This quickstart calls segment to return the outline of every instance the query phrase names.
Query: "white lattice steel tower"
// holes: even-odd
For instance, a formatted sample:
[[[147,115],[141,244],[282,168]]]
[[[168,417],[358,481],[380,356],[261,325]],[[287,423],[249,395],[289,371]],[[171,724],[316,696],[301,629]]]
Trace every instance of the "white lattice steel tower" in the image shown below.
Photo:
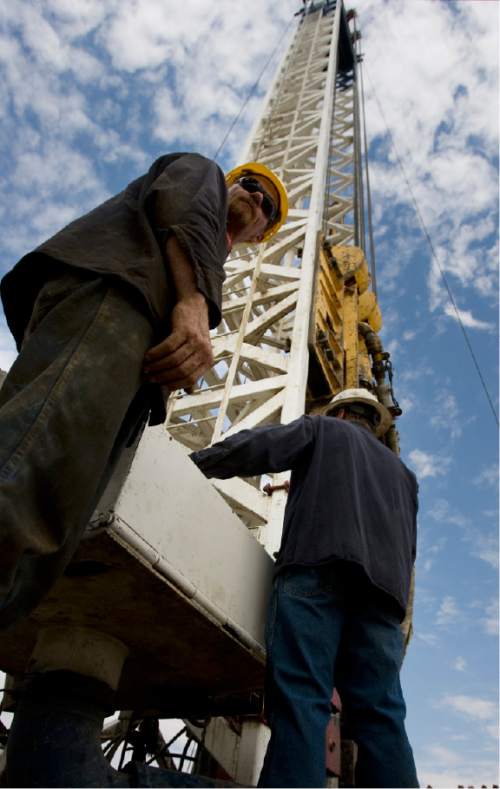
[[[308,377],[310,320],[321,233],[335,244],[353,244],[363,211],[355,164],[360,152],[355,138],[358,124],[354,55],[342,2],[306,2],[295,34],[241,161],[260,161],[277,172],[286,185],[290,203],[288,221],[268,243],[258,248],[239,248],[226,263],[227,278],[224,289],[223,319],[213,338],[216,364],[194,393],[172,399],[166,425],[175,439],[197,450],[242,429],[270,423],[287,423],[304,412]],[[271,500],[261,497],[261,479],[215,481],[217,487],[271,553],[279,544],[285,495],[277,490]],[[279,485],[282,481],[277,474],[272,484]]]

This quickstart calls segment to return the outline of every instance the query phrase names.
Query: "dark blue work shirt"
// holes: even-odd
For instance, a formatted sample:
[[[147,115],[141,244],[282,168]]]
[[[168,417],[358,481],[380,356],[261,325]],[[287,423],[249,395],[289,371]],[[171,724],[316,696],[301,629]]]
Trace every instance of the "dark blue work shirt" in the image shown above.
[[[269,426],[243,431],[207,449],[192,453],[191,457],[207,477],[226,478],[292,470],[282,540],[276,563],[276,571],[291,565],[315,565],[338,559],[352,561],[362,566],[370,581],[397,601],[403,617],[406,609],[412,569],[416,554],[417,481],[415,476],[394,453],[385,446],[366,428],[334,417],[318,416],[303,416],[287,425]]]

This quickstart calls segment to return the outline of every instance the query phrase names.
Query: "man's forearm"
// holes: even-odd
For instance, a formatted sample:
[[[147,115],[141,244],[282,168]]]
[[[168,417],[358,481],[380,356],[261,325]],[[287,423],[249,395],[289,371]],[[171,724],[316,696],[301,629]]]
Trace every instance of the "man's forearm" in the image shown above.
[[[171,314],[172,329],[169,336],[146,353],[143,372],[147,380],[161,384],[170,390],[191,387],[213,362],[213,357],[209,333],[209,322],[208,305],[204,296],[197,287],[195,270],[189,258],[173,235],[167,240],[166,249],[176,293],[176,302]]]
[[[196,276],[193,265],[188,256],[181,246],[176,236],[173,235],[168,238],[166,245],[167,258],[170,265],[170,271],[173,279],[177,297],[177,301],[184,301],[188,299],[199,298],[201,306],[203,301],[206,307],[206,300],[202,293],[197,289]]]

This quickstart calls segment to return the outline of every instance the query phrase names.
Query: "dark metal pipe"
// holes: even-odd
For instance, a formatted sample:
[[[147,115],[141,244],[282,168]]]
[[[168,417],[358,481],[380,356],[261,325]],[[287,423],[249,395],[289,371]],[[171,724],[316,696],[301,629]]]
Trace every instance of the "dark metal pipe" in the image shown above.
[[[392,367],[390,361],[390,353],[384,352],[381,339],[368,323],[361,321],[358,325],[359,331],[365,341],[368,352],[372,358],[372,371],[377,383],[376,390],[378,398],[382,404],[386,406],[394,417],[399,416],[402,412],[395,398],[392,386]],[[394,423],[389,429],[385,435],[385,441],[387,446],[398,455],[400,450],[399,445],[399,435]],[[389,372],[389,381],[386,380],[386,373]]]

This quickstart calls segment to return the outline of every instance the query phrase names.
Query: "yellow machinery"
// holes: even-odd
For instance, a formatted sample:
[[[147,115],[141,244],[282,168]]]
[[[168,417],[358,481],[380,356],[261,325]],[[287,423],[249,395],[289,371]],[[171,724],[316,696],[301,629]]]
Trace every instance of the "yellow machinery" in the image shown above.
[[[392,367],[390,361],[390,354],[384,351],[378,333],[382,326],[382,317],[375,293],[369,289],[371,279],[363,250],[354,246],[337,246],[324,242],[320,248],[315,293],[315,301],[309,339],[311,356],[309,382],[313,410],[315,401],[326,401],[343,389],[362,387],[372,390],[389,410],[393,416],[398,416],[401,412],[392,392]],[[392,426],[385,442],[398,453],[397,430]]]
[[[376,333],[382,326],[381,315],[374,292],[368,289],[370,281],[367,263],[362,250],[356,247],[331,246],[323,243],[319,256],[319,268],[316,287],[314,336],[312,344],[315,357],[328,384],[330,397],[343,389],[369,385],[372,377],[370,360],[363,336],[359,333],[358,324],[365,320]]]

